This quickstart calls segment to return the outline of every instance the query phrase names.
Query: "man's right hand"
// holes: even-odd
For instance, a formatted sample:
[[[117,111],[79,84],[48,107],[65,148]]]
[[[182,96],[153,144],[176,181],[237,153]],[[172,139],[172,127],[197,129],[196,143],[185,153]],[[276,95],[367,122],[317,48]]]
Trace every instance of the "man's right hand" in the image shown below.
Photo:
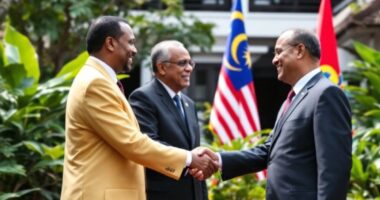
[[[209,177],[219,169],[219,162],[218,157],[214,152],[207,148],[203,147],[199,147],[192,150],[192,162],[189,167],[190,167],[190,174],[199,180],[203,180]]]

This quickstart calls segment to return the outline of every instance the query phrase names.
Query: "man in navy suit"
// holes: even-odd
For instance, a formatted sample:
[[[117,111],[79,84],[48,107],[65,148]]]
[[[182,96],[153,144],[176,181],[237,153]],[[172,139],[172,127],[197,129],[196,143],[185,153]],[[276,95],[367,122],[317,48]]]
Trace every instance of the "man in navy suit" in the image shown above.
[[[280,110],[273,130],[265,144],[248,150],[220,153],[222,178],[226,180],[237,176],[262,170],[268,168],[266,195],[267,200],[289,199],[294,200],[300,199],[305,200],[345,200],[348,187],[351,165],[351,111],[348,100],[342,90],[323,76],[319,67],[320,47],[318,40],[314,34],[306,30],[300,29],[291,29],[282,33],[276,43],[273,61],[278,73],[278,79],[292,86],[290,94]],[[201,179],[203,174],[197,170],[190,172]]]
[[[159,43],[153,47],[151,54],[151,60],[155,77],[152,81],[134,91],[129,98],[131,105],[138,120],[142,132],[148,134],[151,138],[169,146],[173,146],[188,150],[194,149],[200,145],[200,131],[194,103],[191,99],[180,91],[190,85],[190,76],[195,66],[194,62],[191,58],[189,53],[181,42],[171,40],[167,40]],[[205,181],[199,181],[195,179],[188,173],[184,173],[179,181],[175,181],[149,169],[146,169],[147,191],[147,198],[150,200],[204,200],[208,199]]]

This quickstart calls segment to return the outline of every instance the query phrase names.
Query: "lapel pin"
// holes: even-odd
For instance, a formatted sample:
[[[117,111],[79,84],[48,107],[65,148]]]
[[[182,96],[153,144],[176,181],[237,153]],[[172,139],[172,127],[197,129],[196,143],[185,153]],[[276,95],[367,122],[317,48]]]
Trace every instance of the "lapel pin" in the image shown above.
[[[185,106],[188,107],[189,106],[187,102],[185,102]]]

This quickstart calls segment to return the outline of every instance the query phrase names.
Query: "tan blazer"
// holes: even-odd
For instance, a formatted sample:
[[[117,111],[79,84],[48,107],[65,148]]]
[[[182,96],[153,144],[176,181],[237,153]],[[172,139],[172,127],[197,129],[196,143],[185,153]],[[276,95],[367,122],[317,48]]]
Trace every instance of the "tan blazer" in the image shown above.
[[[146,135],[141,133],[136,119],[128,102],[115,83],[103,68],[93,60],[90,57],[73,82],[68,98],[66,112],[66,136],[63,180],[61,200],[146,200],[144,166],[150,168],[174,179],[179,179],[185,165],[187,152],[181,149],[165,146],[152,140]]]

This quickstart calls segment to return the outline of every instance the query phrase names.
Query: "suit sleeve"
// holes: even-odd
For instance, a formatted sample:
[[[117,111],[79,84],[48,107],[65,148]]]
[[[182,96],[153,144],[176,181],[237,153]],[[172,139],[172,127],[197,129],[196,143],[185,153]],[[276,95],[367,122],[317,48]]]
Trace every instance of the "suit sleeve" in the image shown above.
[[[106,80],[102,79],[95,79],[90,83],[86,89],[85,96],[83,99],[84,118],[102,139],[127,159],[131,160],[146,167],[150,168],[165,175],[178,180],[185,166],[187,151],[178,148],[165,146],[152,140],[146,135],[141,133],[134,115],[128,103],[123,99],[118,96],[116,92]]]
[[[264,144],[258,146],[248,150],[239,151],[225,152],[221,152],[222,166],[222,172],[221,170],[223,180],[227,180],[232,178],[250,173],[258,172],[267,168],[267,163],[269,155],[269,151],[272,140],[273,134],[270,135]]]
[[[318,175],[318,200],[337,199],[346,199],[351,167],[351,146],[352,142],[351,131],[351,113],[349,103],[343,92],[338,87],[332,86],[325,90],[320,97],[315,111],[314,124],[314,135],[316,152]]]
[[[159,142],[166,145],[169,145],[166,141],[160,140],[158,127],[158,118],[155,113],[157,113],[156,109],[155,108],[152,104],[149,99],[143,92],[137,90],[131,94],[129,98],[129,101],[138,121],[142,132],[147,134],[150,138]]]

